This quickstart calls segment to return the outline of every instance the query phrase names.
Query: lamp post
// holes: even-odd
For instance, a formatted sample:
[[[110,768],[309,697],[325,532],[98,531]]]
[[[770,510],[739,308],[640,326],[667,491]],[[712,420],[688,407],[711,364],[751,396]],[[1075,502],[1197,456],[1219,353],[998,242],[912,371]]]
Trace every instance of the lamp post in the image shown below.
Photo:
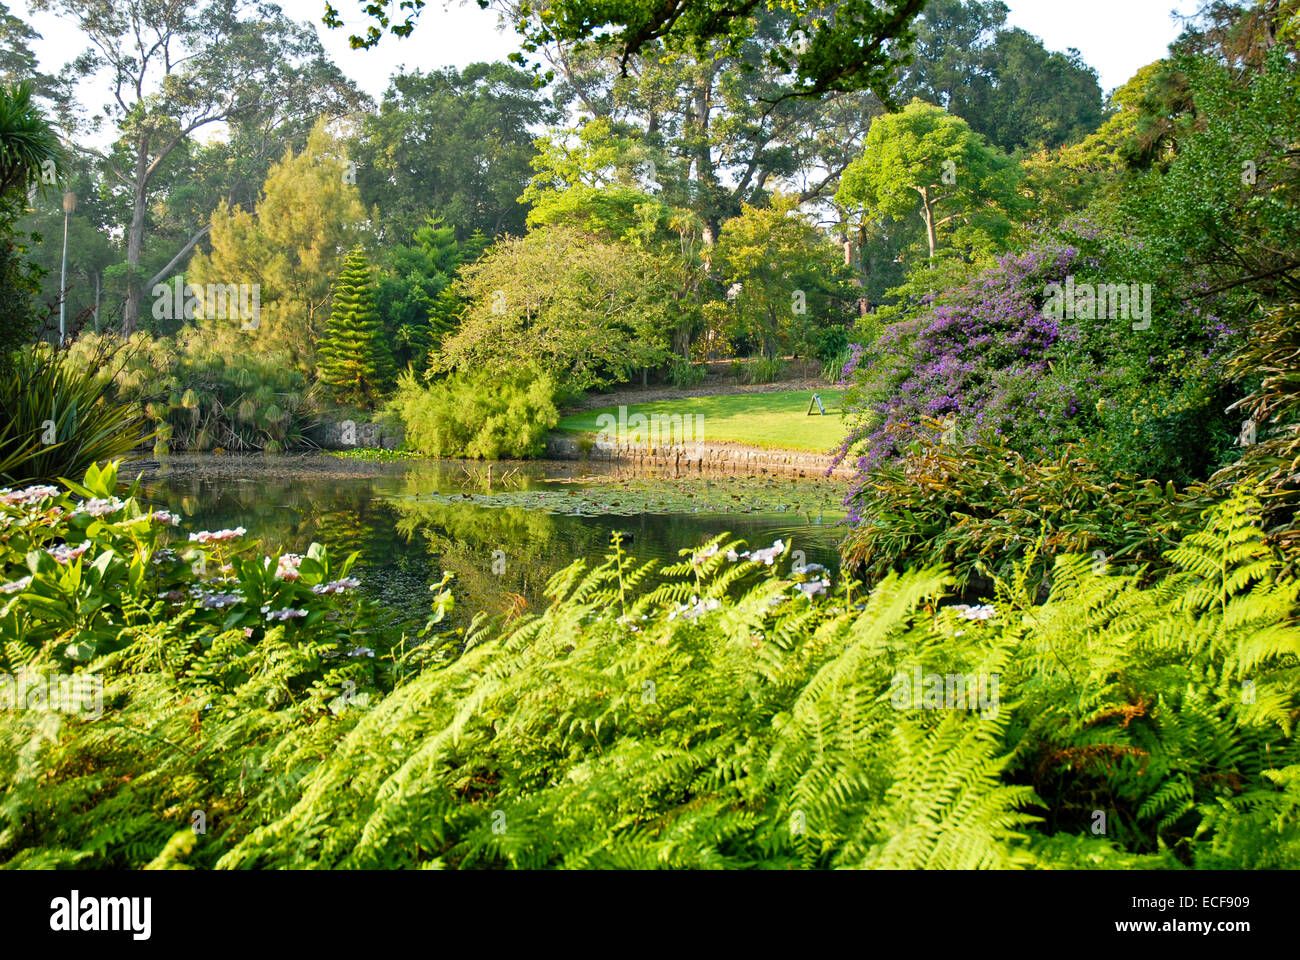
[[[63,243],[60,296],[59,333],[59,343],[62,347],[66,334],[65,321],[68,233],[70,216],[75,210],[77,199],[75,194],[69,191],[63,194],[63,208],[65,215],[65,225]]]

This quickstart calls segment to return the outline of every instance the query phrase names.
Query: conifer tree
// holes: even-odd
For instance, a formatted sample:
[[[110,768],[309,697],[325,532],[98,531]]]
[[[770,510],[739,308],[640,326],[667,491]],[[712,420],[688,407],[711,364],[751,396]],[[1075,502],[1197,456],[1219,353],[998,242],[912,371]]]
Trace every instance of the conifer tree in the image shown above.
[[[384,341],[375,303],[376,291],[369,263],[358,247],[347,256],[341,273],[333,286],[333,307],[324,337],[318,347],[319,377],[338,401],[372,406],[381,393],[391,385],[394,373],[390,349]]]

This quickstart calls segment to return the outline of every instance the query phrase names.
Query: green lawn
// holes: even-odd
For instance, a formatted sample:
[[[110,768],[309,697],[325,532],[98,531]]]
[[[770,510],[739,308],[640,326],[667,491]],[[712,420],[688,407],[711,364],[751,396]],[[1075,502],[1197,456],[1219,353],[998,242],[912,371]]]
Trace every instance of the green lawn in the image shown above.
[[[730,441],[758,447],[826,452],[842,443],[845,428],[839,404],[842,390],[818,390],[828,415],[805,415],[814,391],[795,391],[723,395],[667,400],[628,406],[627,415],[639,414],[690,417],[701,416],[694,439],[702,441]],[[602,414],[619,415],[617,406],[576,413],[560,420],[558,429],[571,432],[598,432],[597,418]]]

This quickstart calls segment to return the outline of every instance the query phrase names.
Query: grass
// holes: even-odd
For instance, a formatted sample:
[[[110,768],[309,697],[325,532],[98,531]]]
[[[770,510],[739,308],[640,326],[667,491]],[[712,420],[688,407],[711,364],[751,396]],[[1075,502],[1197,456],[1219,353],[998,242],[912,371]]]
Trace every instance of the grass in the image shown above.
[[[701,416],[694,439],[698,441],[726,441],[764,448],[827,452],[839,445],[844,437],[843,411],[838,407],[842,390],[820,390],[718,395],[667,400],[627,406],[627,415],[639,414],[690,417]],[[604,413],[618,417],[618,407],[607,407],[571,415],[560,420],[558,429],[569,432],[595,434],[598,430],[597,418]],[[806,415],[814,391],[822,398],[828,415]]]

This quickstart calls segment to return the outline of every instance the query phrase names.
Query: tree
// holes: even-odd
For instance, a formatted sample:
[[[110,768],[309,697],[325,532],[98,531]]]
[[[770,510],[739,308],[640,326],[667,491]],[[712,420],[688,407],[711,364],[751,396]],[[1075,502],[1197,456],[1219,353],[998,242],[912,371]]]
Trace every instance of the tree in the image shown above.
[[[669,54],[661,43],[646,48],[624,66],[617,55],[579,44],[559,43],[543,51],[557,73],[556,99],[587,117],[607,123],[610,134],[628,142],[629,148],[621,155],[619,183],[644,189],[672,206],[691,210],[703,223],[705,246],[716,240],[722,222],[741,213],[742,204],[763,205],[774,190],[795,193],[802,202],[821,202],[833,195],[841,173],[856,154],[873,117],[884,111],[879,97],[869,92],[832,92],[820,100],[784,97],[788,73],[767,61],[768,54],[779,46],[791,23],[791,15],[782,11],[756,10],[751,33],[735,51],[718,42],[700,51]]]
[[[1009,157],[989,145],[962,120],[933,105],[914,99],[903,111],[877,118],[868,135],[864,151],[845,173],[835,200],[846,209],[860,210],[864,220],[901,219],[919,215],[924,226],[929,258],[933,261],[943,240],[966,249],[988,249],[1004,241],[1012,227],[1008,213],[1019,206],[1017,165]]]
[[[36,186],[43,195],[51,182],[62,178],[67,168],[64,152],[48,119],[34,101],[34,90],[30,83],[25,82],[14,85],[0,84],[0,216],[9,224],[25,204],[29,188]]]
[[[1005,3],[980,0],[930,0],[916,24],[912,60],[900,73],[897,95],[931,102],[964,119],[977,132],[1004,149],[1056,147],[1079,140],[1096,129],[1103,119],[1102,96],[1096,72],[1082,61],[1077,49],[1063,53],[1046,50],[1039,39],[1023,31],[1005,27],[1009,11]]]
[[[467,300],[463,323],[431,359],[431,373],[535,362],[558,383],[571,389],[586,390],[625,381],[632,371],[660,363],[668,354],[665,330],[670,327],[669,308],[657,295],[654,279],[658,268],[652,257],[630,244],[613,243],[566,225],[537,229],[522,238],[508,238],[495,244],[479,261],[463,268],[454,289]]]
[[[769,208],[745,207],[742,215],[727,222],[714,252],[714,262],[731,291],[726,312],[732,317],[733,334],[759,344],[765,356],[774,358],[780,350],[812,346],[815,329],[848,319],[842,305],[848,297],[848,273],[841,255],[827,237],[799,216],[794,198],[778,196]]]
[[[394,373],[391,353],[383,338],[375,302],[375,284],[368,261],[359,247],[346,257],[342,271],[332,289],[332,309],[324,336],[319,345],[319,378],[340,402],[373,406],[383,392],[392,385]]]
[[[392,81],[378,113],[368,114],[349,149],[365,204],[379,210],[378,235],[386,243],[409,243],[433,208],[457,228],[461,240],[477,229],[489,236],[523,233],[526,210],[517,200],[529,178],[534,135],[529,129],[558,121],[558,114],[542,98],[530,76],[504,64],[475,63],[459,72],[452,68],[430,73],[397,74]]]
[[[295,155],[288,153],[270,169],[256,213],[222,203],[211,216],[210,252],[195,254],[186,275],[195,284],[251,284],[259,289],[260,315],[255,326],[238,319],[200,315],[201,325],[219,340],[245,348],[249,337],[264,351],[278,351],[303,371],[313,368],[315,345],[329,311],[331,283],[342,269],[343,253],[361,240],[365,216],[356,185],[348,183],[341,142],[330,135],[322,122],[315,127],[304,150]]]
[[[15,236],[14,221],[26,206],[29,189],[34,188],[44,197],[48,186],[46,173],[60,179],[66,171],[65,156],[47,117],[33,101],[33,90],[30,84],[22,83],[12,86],[0,82],[0,368],[7,365],[11,348],[26,342],[36,327],[31,300],[38,287],[38,278],[31,264],[24,261],[25,245],[21,234]]]
[[[397,245],[386,251],[377,291],[377,304],[386,342],[390,344],[397,369],[411,368],[422,372],[427,364],[429,352],[453,329],[456,298],[448,289],[456,272],[468,250],[457,242],[454,229],[437,216],[432,216],[415,234],[415,243],[409,246]]]
[[[618,58],[624,73],[636,55],[660,45],[670,54],[698,54],[714,45],[733,54],[749,39],[755,17],[764,11],[784,10],[792,13],[780,42],[767,51],[762,62],[789,76],[788,88],[782,96],[819,96],[827,92],[872,89],[884,99],[901,51],[910,39],[909,27],[927,0],[844,0],[835,4],[790,0],[677,0],[654,4],[620,0],[553,0],[541,6],[501,4],[513,15],[525,52],[535,53],[544,46],[559,43],[589,44]],[[365,0],[363,10],[372,20],[364,34],[349,37],[352,47],[373,48],[387,31],[399,37],[409,36],[425,0]],[[332,29],[344,26],[337,9],[327,0],[323,23]],[[480,7],[488,8],[492,0],[478,0]]]
[[[58,101],[59,93],[56,79],[38,70],[38,61],[29,44],[41,38],[26,22],[12,14],[6,4],[0,2],[0,82],[11,84],[30,82],[36,94]]]
[[[127,271],[123,326],[128,335],[137,325],[145,279],[141,274],[151,195],[165,162],[198,130],[223,122],[236,122],[278,101],[301,103],[319,88],[299,83],[305,65],[325,58],[313,28],[288,20],[277,6],[257,0],[246,4],[235,0],[181,0],[163,5],[149,0],[33,0],[33,10],[57,12],[72,19],[91,44],[71,65],[82,78],[108,72],[114,93],[104,112],[116,123],[120,138],[112,154],[104,160],[115,182],[128,193],[129,219],[124,225]]]

